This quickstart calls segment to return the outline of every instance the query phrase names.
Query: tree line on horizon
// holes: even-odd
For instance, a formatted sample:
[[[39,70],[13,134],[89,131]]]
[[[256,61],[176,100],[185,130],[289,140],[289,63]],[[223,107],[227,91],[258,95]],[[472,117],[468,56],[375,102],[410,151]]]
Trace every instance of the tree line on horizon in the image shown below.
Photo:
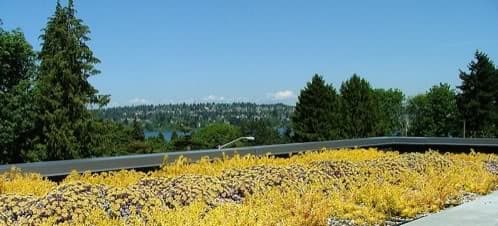
[[[195,130],[213,123],[226,123],[239,126],[244,122],[262,119],[269,121],[272,127],[279,128],[288,127],[290,116],[293,110],[293,106],[285,105],[280,103],[276,104],[260,104],[244,102],[237,102],[235,103],[192,103],[162,104],[152,105],[154,104],[111,107],[94,110],[99,117],[121,123],[128,124],[136,117],[143,124],[146,131],[179,131],[188,128]]]
[[[469,63],[467,72],[460,70],[459,77],[462,83],[455,88],[446,83],[442,83],[432,86],[427,92],[407,98],[399,89],[376,89],[371,86],[368,81],[355,74],[349,79],[341,84],[339,91],[325,81],[322,76],[316,74],[300,93],[294,112],[291,118],[292,140],[301,142],[379,136],[400,136],[453,137],[498,137],[498,70],[490,58],[483,52],[476,50],[473,61]]]
[[[496,125],[498,121],[498,75],[496,67],[485,53],[477,51],[466,72],[460,71],[461,85],[455,89],[446,84],[435,85],[425,93],[407,99],[399,89],[375,89],[364,79],[356,75],[342,83],[338,91],[319,75],[315,75],[301,92],[289,122],[283,125],[285,130],[283,134],[277,131],[282,124],[281,112],[269,112],[280,122],[267,118],[257,118],[229,121],[209,121],[195,130],[190,127],[195,118],[185,117],[170,141],[165,141],[162,136],[148,138],[144,137],[144,129],[147,125],[135,114],[131,123],[107,119],[94,110],[106,106],[111,96],[100,94],[87,79],[100,73],[95,67],[99,62],[88,45],[90,29],[76,15],[73,0],[69,0],[65,7],[57,2],[54,14],[50,17],[40,36],[42,49],[36,53],[19,29],[8,31],[0,27],[0,107],[0,163],[13,163],[82,158],[191,149],[212,148],[241,136],[256,136],[256,141],[248,143],[240,142],[237,146],[312,141],[387,135],[496,137],[498,133]]]

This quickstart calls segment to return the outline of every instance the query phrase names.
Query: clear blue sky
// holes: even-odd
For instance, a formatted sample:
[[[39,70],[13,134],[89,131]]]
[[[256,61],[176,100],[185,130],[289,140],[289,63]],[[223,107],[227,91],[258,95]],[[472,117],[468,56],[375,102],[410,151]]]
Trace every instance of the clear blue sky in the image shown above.
[[[103,73],[90,80],[102,93],[111,94],[113,105],[128,105],[134,103],[202,102],[211,100],[226,101],[247,101],[263,103],[276,102],[295,103],[295,96],[315,72],[321,74],[337,88],[353,73],[357,73],[370,81],[373,86],[381,88],[398,87],[410,96],[422,92],[440,82],[447,82],[454,86],[458,84],[458,70],[466,68],[476,49],[484,50],[493,59],[498,59],[498,1],[493,0],[443,1],[429,0],[355,1],[324,1],[262,0],[240,1],[236,0],[216,1],[143,1],[75,0],[78,15],[92,29],[90,46],[102,63],[97,66]],[[6,28],[20,27],[36,49],[40,49],[38,37],[55,7],[55,0],[0,0],[0,16]]]

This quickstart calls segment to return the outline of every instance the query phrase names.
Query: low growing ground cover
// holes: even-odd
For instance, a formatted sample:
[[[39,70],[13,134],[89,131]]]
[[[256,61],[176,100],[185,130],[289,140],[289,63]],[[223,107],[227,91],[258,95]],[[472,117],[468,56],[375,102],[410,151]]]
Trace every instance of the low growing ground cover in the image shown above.
[[[164,165],[160,170],[146,173],[133,171],[120,171],[95,174],[74,172],[60,183],[51,182],[36,174],[26,174],[16,170],[0,175],[0,224],[13,225],[227,225],[384,225],[395,224],[463,202],[470,197],[486,194],[498,188],[498,159],[496,155],[475,153],[465,154],[443,154],[435,152],[400,154],[396,152],[385,152],[374,149],[344,149],[335,151],[325,150],[294,155],[288,158],[241,156],[213,160],[207,158],[190,165],[187,159],[180,159],[173,164]]]

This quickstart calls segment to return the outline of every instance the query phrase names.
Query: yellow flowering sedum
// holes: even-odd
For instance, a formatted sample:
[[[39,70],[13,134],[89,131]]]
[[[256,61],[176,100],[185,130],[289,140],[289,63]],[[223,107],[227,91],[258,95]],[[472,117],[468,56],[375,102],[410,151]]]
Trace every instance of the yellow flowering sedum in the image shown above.
[[[400,154],[396,152],[385,152],[374,149],[343,149],[339,150],[324,150],[293,155],[288,158],[245,156],[217,159],[206,159],[193,163],[183,158],[172,164],[166,164],[159,170],[146,173],[126,170],[94,174],[74,172],[58,184],[47,180],[36,174],[25,174],[17,170],[0,175],[0,224],[13,225],[219,225],[324,225],[344,222],[357,225],[387,224],[412,218],[458,204],[472,196],[486,194],[496,189],[498,184],[498,159],[496,155],[473,153],[467,154],[441,154],[436,152]]]

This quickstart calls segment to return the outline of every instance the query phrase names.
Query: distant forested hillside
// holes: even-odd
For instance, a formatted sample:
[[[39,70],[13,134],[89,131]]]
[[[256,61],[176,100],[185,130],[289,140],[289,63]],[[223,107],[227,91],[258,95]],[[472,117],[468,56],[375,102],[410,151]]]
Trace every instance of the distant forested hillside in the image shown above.
[[[275,127],[287,127],[290,120],[290,115],[294,107],[282,104],[265,104],[243,103],[196,103],[194,104],[178,104],[156,105],[147,105],[131,106],[115,107],[96,110],[97,115],[103,118],[127,124],[136,119],[144,124],[146,130],[163,130],[165,129],[200,128],[212,123],[223,122],[239,125],[242,121],[263,119],[267,120]]]

